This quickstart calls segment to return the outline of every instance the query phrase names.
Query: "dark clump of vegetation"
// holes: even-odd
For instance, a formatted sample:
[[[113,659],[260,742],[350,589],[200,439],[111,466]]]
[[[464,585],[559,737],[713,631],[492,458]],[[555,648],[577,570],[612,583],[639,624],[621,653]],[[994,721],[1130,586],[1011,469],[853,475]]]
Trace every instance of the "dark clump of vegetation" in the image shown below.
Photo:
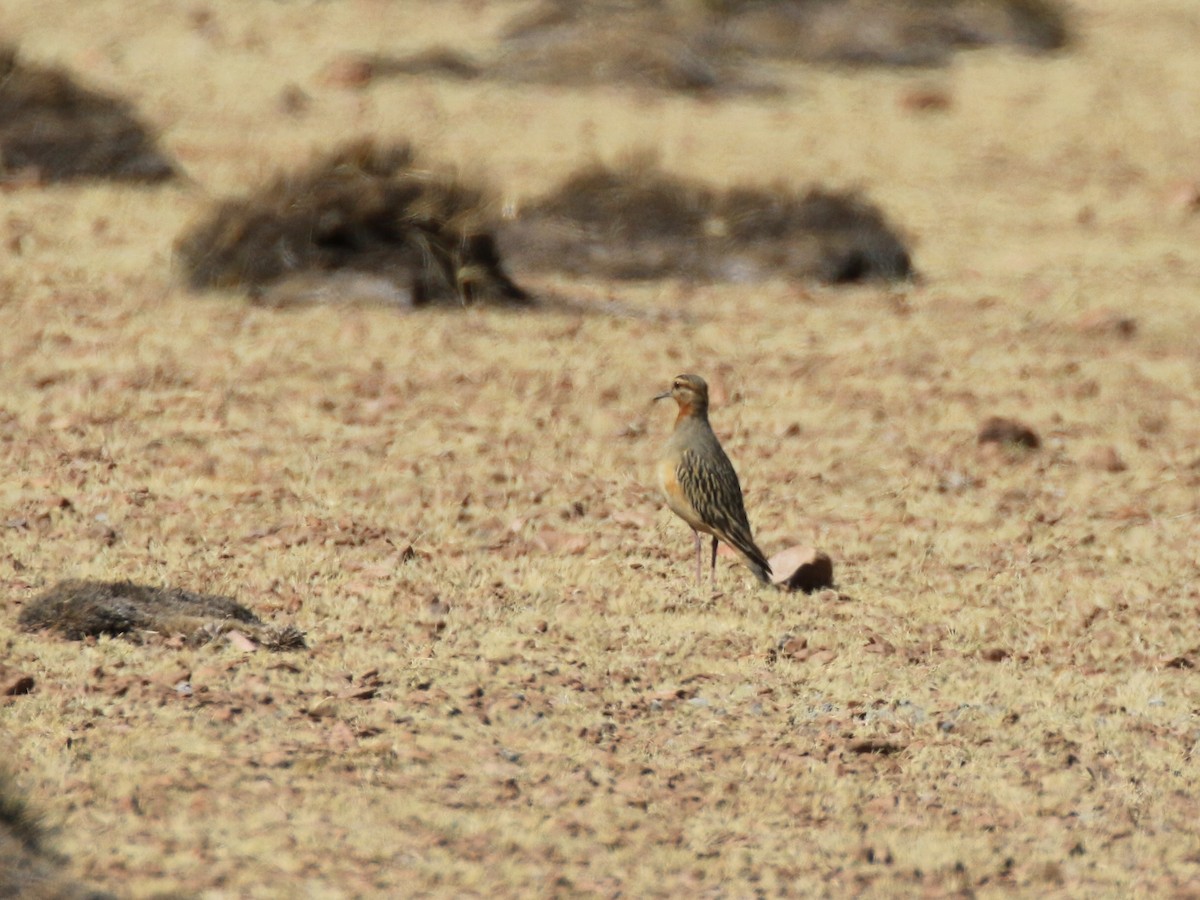
[[[461,79],[489,78],[511,82],[561,85],[632,84],[683,92],[760,91],[771,88],[748,68],[755,61],[791,61],[855,65],[944,66],[956,50],[992,45],[1011,45],[1037,51],[1061,49],[1069,38],[1064,12],[1050,0],[697,0],[669,3],[658,0],[549,0],[516,16],[505,29],[498,47],[485,58],[475,58],[445,47],[401,57],[378,55],[362,59],[374,76],[432,74]]]
[[[26,64],[19,60],[13,47],[0,45],[0,179],[32,179],[46,182],[88,178],[102,178],[125,181],[157,182],[176,175],[175,165],[156,147],[155,139],[124,100],[80,86],[63,70]]]
[[[524,304],[531,298],[504,273],[491,229],[490,203],[483,190],[419,165],[414,150],[406,144],[383,147],[366,140],[340,148],[299,173],[281,175],[255,194],[222,202],[179,239],[176,250],[192,289],[215,287],[246,290],[268,305],[279,305],[365,297],[407,308],[446,302]]]
[[[45,831],[39,820],[6,772],[0,771],[0,897],[51,900],[112,900],[112,895],[95,891],[72,879],[63,871],[66,861],[48,848]]]
[[[1064,11],[1050,0],[723,0],[712,5],[729,48],[758,57],[837,64],[897,66],[938,66],[947,64],[956,51],[1003,44],[1040,52],[1062,49],[1069,39]]]
[[[725,191],[667,174],[644,156],[613,168],[597,164],[572,174],[555,191],[522,209],[501,235],[505,251],[519,267],[634,280],[671,276],[704,280],[749,282],[771,277],[788,277],[834,283],[910,278],[913,272],[908,250],[875,207],[856,195],[813,188],[801,194],[783,186],[767,189],[740,187]]]
[[[977,443],[981,445],[989,443],[1035,450],[1041,446],[1041,440],[1037,433],[1027,425],[1019,421],[993,415],[983,423],[977,435]]]
[[[18,622],[26,630],[53,630],[72,640],[105,635],[141,636],[151,632],[164,636],[180,635],[196,643],[211,641],[234,627],[270,649],[291,649],[304,647],[304,634],[289,626],[267,626],[248,608],[228,597],[197,593],[177,588],[161,588],[127,582],[73,581],[59,583],[24,606]]]
[[[477,58],[450,47],[438,47],[403,56],[376,53],[357,60],[368,67],[373,77],[404,75],[432,75],[461,80],[489,79],[513,83],[531,83],[578,87],[602,84],[625,84],[678,92],[707,93],[718,91],[762,92],[773,88],[747,75],[742,57],[710,31],[680,17],[667,4],[615,2],[548,3],[512,20],[495,51]]]

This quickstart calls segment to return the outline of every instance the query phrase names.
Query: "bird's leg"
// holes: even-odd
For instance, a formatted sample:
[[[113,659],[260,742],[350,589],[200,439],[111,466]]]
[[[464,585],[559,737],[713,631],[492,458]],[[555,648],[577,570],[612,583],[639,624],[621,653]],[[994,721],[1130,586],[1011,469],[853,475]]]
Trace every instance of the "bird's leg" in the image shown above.
[[[699,531],[693,529],[696,553],[696,563],[697,585],[702,585],[702,543]]]
[[[711,569],[711,574],[710,581],[711,587],[714,592],[716,591],[715,580],[715,574],[717,558],[718,543],[718,539],[714,536],[712,540]]]

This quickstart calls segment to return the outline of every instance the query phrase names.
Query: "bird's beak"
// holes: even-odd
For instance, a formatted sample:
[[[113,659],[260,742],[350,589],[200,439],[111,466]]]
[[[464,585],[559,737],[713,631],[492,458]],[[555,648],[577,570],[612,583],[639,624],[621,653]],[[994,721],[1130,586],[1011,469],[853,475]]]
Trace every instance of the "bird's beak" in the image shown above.
[[[672,391],[668,390],[654,397],[652,401],[658,401],[664,399],[670,398],[672,395]]]

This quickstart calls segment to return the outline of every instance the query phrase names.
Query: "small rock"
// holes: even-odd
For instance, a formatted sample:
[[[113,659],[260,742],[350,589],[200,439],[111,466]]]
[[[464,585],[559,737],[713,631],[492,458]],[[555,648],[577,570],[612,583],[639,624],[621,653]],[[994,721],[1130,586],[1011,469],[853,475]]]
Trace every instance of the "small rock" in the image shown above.
[[[1170,419],[1166,416],[1154,413],[1144,413],[1138,416],[1138,425],[1146,432],[1152,434],[1160,434],[1166,431],[1170,424]]]
[[[1113,446],[1099,446],[1094,448],[1085,456],[1083,461],[1089,468],[1112,473],[1125,471],[1128,466]]]
[[[298,116],[308,111],[313,100],[304,90],[294,83],[288,83],[280,92],[277,98],[277,106],[280,112],[293,116]]]
[[[1106,307],[1097,307],[1086,312],[1077,320],[1076,325],[1077,330],[1085,334],[1098,335],[1109,335],[1128,340],[1136,335],[1138,328],[1138,324],[1136,319],[1119,311]]]
[[[234,647],[245,652],[254,652],[258,650],[258,645],[251,639],[241,632],[236,630],[231,630],[225,633],[226,641]]]
[[[547,526],[540,529],[535,536],[533,542],[541,551],[554,555],[578,555],[585,552],[591,544],[585,535],[573,534]]]
[[[1200,212],[1200,182],[1192,181],[1180,181],[1170,186],[1166,194],[1164,204],[1171,212],[1185,216]]]
[[[895,647],[892,643],[877,635],[871,635],[864,646],[865,652],[883,655],[890,655],[895,653]]]
[[[375,67],[371,61],[360,57],[345,56],[335,60],[327,66],[322,74],[321,79],[325,84],[336,87],[356,89],[361,89],[369,85],[375,75]]]
[[[338,708],[336,699],[328,696],[318,700],[307,708],[307,714],[313,718],[323,718],[336,715]]]
[[[1015,420],[994,416],[984,422],[978,434],[977,441],[980,445],[991,443],[1004,445],[1019,446],[1029,449],[1037,449],[1041,445],[1040,437],[1028,426]]]
[[[801,650],[807,648],[807,639],[803,637],[799,637],[791,632],[787,632],[779,637],[776,641],[776,650],[787,656],[793,656]]]
[[[899,106],[906,111],[915,112],[940,112],[949,109],[952,104],[950,95],[943,90],[933,87],[921,87],[906,91],[899,96]]]
[[[27,694],[32,692],[35,686],[35,680],[32,676],[26,675],[6,675],[0,683],[0,694],[7,696],[18,696]]]
[[[87,529],[87,536],[98,541],[107,547],[112,547],[119,541],[120,537],[119,533],[113,528],[101,522],[97,522]]]
[[[789,548],[771,557],[769,561],[773,573],[772,580],[775,584],[792,591],[799,590],[807,593],[833,586],[833,565],[829,555],[813,547],[798,545]]]

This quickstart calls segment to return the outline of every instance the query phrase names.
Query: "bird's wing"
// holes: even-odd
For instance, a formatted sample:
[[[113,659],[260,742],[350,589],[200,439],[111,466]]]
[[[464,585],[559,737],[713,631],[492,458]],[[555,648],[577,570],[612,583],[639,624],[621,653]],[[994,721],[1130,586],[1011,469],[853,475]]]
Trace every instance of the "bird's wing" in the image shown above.
[[[750,555],[761,556],[753,541],[740,486],[735,470],[722,449],[717,445],[702,454],[690,448],[683,451],[676,473],[678,481],[688,501],[704,522],[731,545]]]

